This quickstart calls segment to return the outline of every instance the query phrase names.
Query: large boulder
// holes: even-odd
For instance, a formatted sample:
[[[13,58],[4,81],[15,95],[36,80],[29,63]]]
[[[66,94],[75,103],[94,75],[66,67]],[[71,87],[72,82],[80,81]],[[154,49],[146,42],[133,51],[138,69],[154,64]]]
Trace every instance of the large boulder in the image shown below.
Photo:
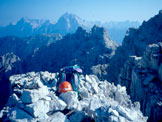
[[[66,105],[67,103],[67,108],[72,110],[77,109],[78,109],[79,105],[78,96],[77,92],[71,91],[69,91],[65,93],[61,93],[60,98],[64,99],[62,100],[65,101]]]
[[[35,102],[42,98],[43,98],[49,94],[47,87],[43,86],[45,87],[40,88],[36,90],[35,89],[31,90],[26,89],[24,90],[23,91],[21,97],[22,102],[27,104]]]

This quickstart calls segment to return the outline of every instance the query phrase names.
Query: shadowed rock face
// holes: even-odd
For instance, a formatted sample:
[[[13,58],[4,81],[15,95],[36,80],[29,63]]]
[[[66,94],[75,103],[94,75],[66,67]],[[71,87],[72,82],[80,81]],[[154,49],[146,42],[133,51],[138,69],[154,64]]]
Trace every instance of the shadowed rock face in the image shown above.
[[[110,65],[107,72],[108,72],[107,79],[110,81],[115,83],[116,85],[118,82],[118,77],[121,71],[121,69],[124,65],[124,63],[128,60],[129,56],[134,55],[138,56],[142,56],[148,44],[152,44],[154,43],[161,42],[162,40],[162,12],[160,11],[158,15],[155,16],[146,22],[144,21],[140,27],[138,28],[140,29],[134,29],[132,28],[128,30],[126,35],[122,43],[122,46],[118,47],[110,63]]]
[[[21,63],[22,63],[19,57],[18,57],[12,53],[9,53],[0,57],[0,109],[2,109],[7,101],[8,98],[10,93],[10,84],[8,80],[8,77],[14,73],[14,74],[19,73],[21,73],[23,70]]]
[[[161,112],[162,114],[161,100],[162,96],[161,95],[161,87],[162,89],[161,82],[162,82],[161,75],[162,51],[161,43],[159,42],[162,42],[162,12],[160,11],[158,15],[155,16],[148,21],[143,23],[139,28],[140,29],[129,29],[123,41],[122,46],[121,46],[116,50],[115,54],[112,58],[108,68],[108,75],[107,79],[112,82],[116,84],[118,84],[118,83],[127,87],[127,91],[130,95],[132,100],[135,101],[140,101],[141,105],[141,109],[144,114],[145,115],[149,117],[148,121],[161,121]]]
[[[55,41],[60,39],[63,38],[59,35],[36,35],[34,36],[21,38],[19,37],[10,36],[2,38],[0,38],[0,56],[4,55],[8,53],[13,53],[19,57],[22,59],[20,60],[25,60],[28,56],[32,55],[41,47],[45,45],[48,45],[55,42]]]
[[[24,74],[11,76],[10,78],[12,93],[7,103],[5,108],[0,112],[0,117],[2,117],[2,121],[28,121],[57,121],[62,122],[66,121],[71,122],[79,122],[87,120],[92,121],[92,120],[97,122],[99,121],[103,122],[107,121],[112,122],[146,122],[148,118],[143,116],[140,110],[140,105],[138,102],[134,103],[131,102],[129,97],[126,92],[126,88],[119,85],[115,86],[107,81],[101,81],[94,75],[80,76],[79,97],[77,92],[71,91],[65,93],[61,93],[58,97],[55,93],[56,91],[56,87],[57,79],[55,73],[43,72],[31,72]]]
[[[68,65],[72,65],[77,64],[81,66],[85,74],[88,73],[88,74],[95,73],[101,78],[104,78],[100,76],[104,75],[102,74],[106,75],[106,70],[105,70],[111,58],[114,53],[117,46],[108,36],[105,29],[101,27],[94,26],[90,32],[85,31],[85,30],[80,27],[74,34],[70,34],[66,35],[63,39],[56,42],[48,46],[45,46],[39,49],[33,56],[28,58],[26,64],[28,64],[29,71],[34,71],[32,70],[38,71],[42,71],[40,70],[46,71],[57,72],[61,68]]]
[[[155,92],[162,92],[158,90],[161,89],[161,85],[157,85],[157,84],[161,84],[161,76],[159,72],[161,72],[161,64],[162,60],[161,53],[161,43],[157,43],[162,41],[161,39],[162,27],[161,22],[162,18],[162,14],[160,11],[159,14],[152,18],[147,22],[144,22],[141,27],[137,30],[133,29],[129,30],[129,32],[126,36],[121,47],[118,48],[115,55],[112,60],[112,63],[110,63],[110,69],[113,68],[112,70],[114,74],[112,78],[112,79],[110,75],[109,79],[113,80],[113,79],[117,79],[119,75],[119,79],[117,83],[127,86],[128,89],[127,89],[131,96],[133,100],[139,100],[143,107],[141,107],[143,112],[148,116],[150,117],[148,121],[159,121],[161,115],[158,113],[161,113],[160,108],[161,110],[161,105],[158,103],[162,102],[156,99],[161,99],[161,97],[158,93],[154,94],[152,91],[152,85],[157,91]],[[143,55],[142,59],[140,58],[134,58],[133,61],[131,57],[127,62],[127,59],[132,55],[141,56]],[[149,43],[153,45],[148,46],[146,50],[146,47]],[[137,64],[142,66],[141,67],[137,66]],[[145,76],[141,76],[141,74],[143,75]],[[146,86],[151,86],[149,87]]]
[[[120,84],[124,85],[128,88],[128,92],[129,92],[131,97],[133,101],[140,101],[141,105],[141,109],[144,114],[145,115],[149,117],[148,120],[149,122],[156,121],[161,121],[162,111],[162,85],[161,73],[162,59],[162,42],[159,43],[150,45],[146,48],[146,49],[142,57],[131,56],[122,69],[119,79]]]

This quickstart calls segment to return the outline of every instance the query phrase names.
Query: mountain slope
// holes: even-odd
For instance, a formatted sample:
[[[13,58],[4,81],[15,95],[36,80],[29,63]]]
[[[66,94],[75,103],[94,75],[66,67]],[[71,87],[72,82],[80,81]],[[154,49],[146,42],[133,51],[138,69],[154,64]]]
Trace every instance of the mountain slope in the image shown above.
[[[126,60],[127,61],[129,56],[131,55],[142,56],[144,51],[148,44],[152,44],[154,43],[161,42],[162,40],[162,13],[160,10],[159,14],[152,18],[146,22],[144,21],[142,25],[139,28],[139,29],[130,28],[127,32],[127,33],[122,43],[122,46],[121,46],[117,49],[115,54],[113,57],[111,63],[110,61],[110,66],[108,70],[109,73],[107,78],[108,78],[109,81],[114,81],[116,84],[118,80],[117,80],[121,70]]]
[[[141,107],[141,109],[144,114],[145,115],[149,117],[148,122],[157,121],[161,121],[161,116],[162,111],[161,100],[162,96],[161,95],[162,91],[161,88],[162,88],[161,84],[162,80],[161,78],[162,50],[161,51],[162,45],[160,42],[162,42],[162,11],[159,11],[159,14],[155,16],[146,22],[142,22],[144,23],[138,28],[140,29],[129,29],[123,41],[122,46],[121,46],[116,50],[115,54],[112,59],[108,68],[108,72],[107,79],[112,82],[123,85],[127,87],[127,90],[130,95],[132,100],[135,101],[140,101]]]
[[[127,29],[130,27],[137,27],[141,24],[137,22],[123,21],[125,22],[108,22],[104,23],[98,22],[89,22],[84,20],[73,14],[66,13],[62,15],[55,24],[52,23],[48,20],[43,20],[33,19],[23,18],[18,21],[15,25],[11,24],[5,27],[0,27],[0,37],[9,36],[13,36],[24,37],[33,35],[38,34],[60,34],[65,35],[69,33],[73,33],[78,29],[76,28],[81,27],[89,31],[94,25],[101,26],[105,27],[107,30],[112,40],[116,41],[117,43],[121,44],[121,40],[123,39]]]
[[[26,67],[32,68],[28,71],[37,70],[35,71],[46,70],[54,72],[58,71],[61,68],[65,66],[70,65],[78,64],[82,67],[86,74],[87,73],[92,73],[92,69],[97,71],[97,75],[99,75],[103,74],[101,70],[101,66],[106,65],[108,64],[117,46],[113,41],[109,38],[105,29],[100,27],[94,26],[91,31],[92,32],[88,32],[80,27],[74,34],[70,34],[66,35],[63,39],[56,42],[48,46],[45,46],[41,48],[35,54],[32,58],[27,59],[27,64],[30,65]],[[98,72],[95,66],[98,66],[99,70]],[[34,65],[32,67],[32,64],[36,64]],[[94,66],[93,68],[91,67]]]
[[[41,47],[45,45],[48,45],[55,42],[56,41],[62,38],[60,35],[34,35],[36,36],[26,37],[22,38],[13,36],[9,36],[2,38],[0,38],[0,56],[1,56],[7,53],[11,53],[11,52],[18,56],[22,59],[26,59],[27,56],[31,55]]]

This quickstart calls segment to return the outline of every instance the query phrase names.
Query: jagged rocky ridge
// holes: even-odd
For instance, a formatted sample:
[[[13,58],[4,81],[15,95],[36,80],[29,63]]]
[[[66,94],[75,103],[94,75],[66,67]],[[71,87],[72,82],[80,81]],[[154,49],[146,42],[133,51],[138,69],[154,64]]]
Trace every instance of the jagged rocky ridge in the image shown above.
[[[117,44],[109,38],[106,31],[107,30],[102,27],[94,26],[90,32],[88,32],[82,28],[80,26],[77,30],[75,34],[69,34],[65,36],[60,40],[48,46],[45,46],[41,48],[33,55],[26,59],[27,71],[44,71],[57,72],[61,68],[68,65],[73,65],[77,64],[81,66],[84,71],[85,74],[96,74],[98,77],[103,78],[106,74],[107,76],[106,68],[117,47]]]
[[[121,42],[125,35],[126,30],[130,27],[137,27],[141,24],[140,23],[132,21],[114,22],[108,22],[104,23],[98,22],[90,22],[83,20],[77,16],[73,14],[65,13],[60,17],[56,23],[53,23],[48,20],[31,19],[25,18],[20,19],[16,24],[10,24],[6,26],[2,27],[0,25],[0,37],[9,36],[14,36],[23,37],[35,35],[46,34],[58,34],[65,35],[69,33],[75,33],[78,27],[81,27],[87,30],[89,30],[95,25],[101,26],[105,27],[110,35],[111,38],[118,43],[122,43]]]
[[[140,29],[129,29],[122,44],[116,51],[111,61],[107,73],[108,71],[107,79],[112,82],[115,82],[115,85],[119,83],[127,87],[127,90],[130,95],[132,100],[135,101],[140,101],[141,107],[141,109],[144,114],[145,115],[149,117],[147,121],[162,121],[161,117],[162,109],[161,105],[162,101],[161,90],[162,86],[161,85],[162,80],[161,78],[162,72],[161,74],[162,52],[162,46],[161,48],[162,37],[161,32],[162,34],[162,11],[159,11],[159,14],[152,18],[147,22],[143,22],[143,24],[138,28]]]
[[[73,34],[70,34],[62,38],[60,35],[48,35],[34,36],[22,38],[16,37],[5,37],[0,39],[0,60],[0,70],[0,88],[2,92],[0,92],[0,109],[3,107],[6,100],[9,93],[9,83],[8,79],[10,75],[24,73],[31,71],[48,71],[55,72],[59,71],[63,67],[69,65],[78,64],[82,67],[85,73],[89,74],[93,73],[100,77],[106,75],[106,70],[107,64],[110,60],[115,51],[117,46],[108,36],[105,29],[101,27],[94,26],[90,33],[81,28],[82,27],[78,28],[77,32]]]
[[[107,77],[108,81],[113,82],[116,84],[118,83],[118,77],[125,62],[128,60],[129,56],[133,55],[140,56],[140,58],[143,54],[147,46],[150,44],[161,42],[162,42],[162,10],[158,12],[160,13],[149,20],[146,22],[144,21],[141,26],[137,29],[133,28],[131,28],[128,30],[126,35],[123,41],[121,46],[116,50],[115,54],[112,59],[110,63],[110,65],[107,72],[109,72],[108,73]]]
[[[140,105],[138,102],[132,103],[129,97],[126,92],[126,88],[119,85],[116,86],[106,81],[100,81],[96,76],[92,75],[80,76],[81,83],[79,90],[79,97],[76,92],[72,91],[60,94],[59,96],[56,96],[55,91],[56,91],[57,75],[56,73],[42,72],[30,72],[30,73],[18,75],[11,76],[10,78],[12,93],[5,107],[1,112],[0,116],[4,116],[2,118],[3,121],[11,120],[9,121],[17,121],[21,122],[30,121],[34,122],[36,121],[57,122],[55,121],[64,122],[73,122],[90,121],[94,120],[97,122],[107,122],[105,121],[114,122],[142,122],[146,122],[147,118],[143,116],[140,110]],[[70,112],[65,112],[70,109]]]
[[[7,101],[8,98],[10,94],[10,87],[8,77],[12,75],[12,74],[23,73],[21,72],[25,69],[23,69],[21,59],[12,53],[7,53],[7,54],[0,57],[0,110],[1,110]]]
[[[162,117],[162,42],[159,43],[150,45],[146,48],[146,50],[143,56],[141,57],[131,56],[127,62],[125,63],[124,67],[121,72],[119,79],[119,82],[127,87],[131,97],[133,100],[134,101],[140,101],[141,105],[141,109],[144,114],[145,115],[149,117],[148,120],[149,122],[156,121],[158,122],[162,120],[161,115]]]
[[[29,37],[19,38],[21,37],[9,36],[2,38],[0,38],[0,56],[2,56],[8,53],[12,53],[19,57],[20,59],[25,60],[26,60],[27,57],[34,54],[37,50],[43,46],[47,45],[47,46],[51,44],[52,43],[56,42],[58,40],[62,39],[62,37],[63,36],[54,34],[52,35],[48,35],[45,34],[41,35],[34,35]]]

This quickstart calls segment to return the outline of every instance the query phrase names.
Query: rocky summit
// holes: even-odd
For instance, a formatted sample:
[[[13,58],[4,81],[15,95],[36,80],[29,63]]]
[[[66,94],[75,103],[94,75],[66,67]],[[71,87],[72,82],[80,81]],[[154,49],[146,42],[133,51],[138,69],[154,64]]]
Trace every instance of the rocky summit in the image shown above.
[[[1,120],[4,121],[29,122],[27,121],[36,122],[36,121],[43,122],[84,122],[88,121],[105,122],[109,121],[110,122],[147,122],[147,117],[144,117],[140,110],[140,106],[139,102],[132,103],[129,97],[126,92],[126,87],[122,87],[119,85],[115,86],[107,81],[101,81],[94,75],[90,75],[80,76],[80,81],[79,92],[69,91],[65,93],[58,95],[56,93],[57,73],[51,73],[47,72],[31,72],[24,74],[11,76],[10,79],[11,87],[12,91],[8,101],[6,105],[0,114]]]

